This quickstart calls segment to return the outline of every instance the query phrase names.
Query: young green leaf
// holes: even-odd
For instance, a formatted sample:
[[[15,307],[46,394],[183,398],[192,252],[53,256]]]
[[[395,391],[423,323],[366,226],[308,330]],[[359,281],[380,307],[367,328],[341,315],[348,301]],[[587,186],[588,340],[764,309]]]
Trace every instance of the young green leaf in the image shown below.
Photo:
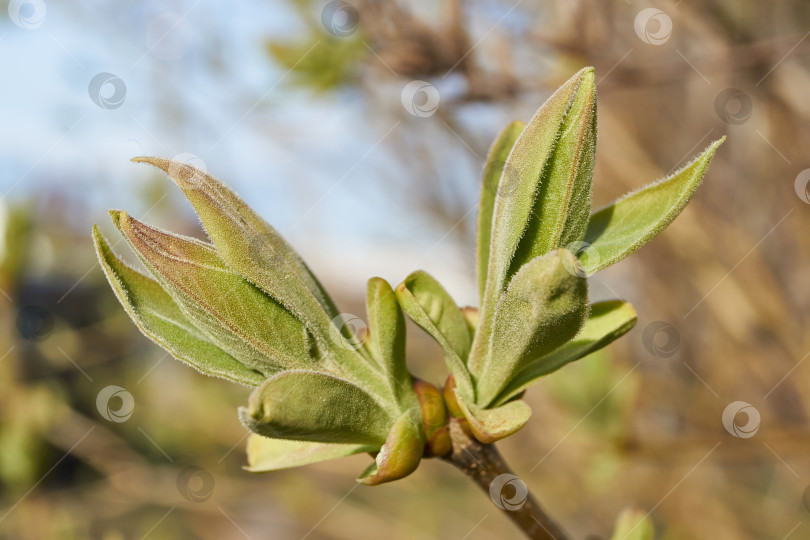
[[[278,301],[307,325],[314,328],[318,336],[324,341],[328,339],[331,322],[338,315],[338,311],[321,286],[298,255],[276,230],[251,209],[241,198],[222,182],[204,172],[184,163],[150,157],[137,157],[131,161],[148,163],[164,171],[177,183],[194,207],[219,254],[230,267]]]
[[[469,424],[475,438],[484,443],[489,444],[512,435],[524,426],[532,414],[530,407],[523,401],[517,400],[495,408],[481,408],[472,403],[468,403],[456,392],[457,402]]]
[[[467,323],[461,311],[447,292],[432,276],[422,271],[416,271],[408,276],[404,281],[397,286],[395,293],[402,309],[417,324],[430,334],[444,350],[449,369],[456,377],[456,381],[463,394],[472,398],[473,392],[470,377],[465,365],[470,348],[470,335]]]
[[[552,351],[575,336],[587,317],[587,281],[578,271],[579,267],[575,257],[567,249],[559,249],[534,259],[523,267],[514,277],[503,295],[496,311],[491,354],[483,358],[475,358],[480,361],[471,367],[477,382],[476,404],[486,406],[499,394],[512,378],[532,360]]]
[[[377,455],[373,464],[365,470],[357,480],[366,485],[377,485],[402,478],[412,473],[417,467],[423,455],[425,443],[425,435],[422,428],[421,411],[419,407],[415,407],[406,411],[394,424],[384,444]]]
[[[369,322],[369,334],[365,342],[387,378],[391,392],[399,404],[409,408],[415,405],[414,394],[411,388],[411,378],[406,365],[406,333],[405,320],[393,290],[388,282],[378,277],[369,279],[367,287],[367,310]]]
[[[589,245],[580,255],[585,269],[590,275],[617,262],[647,243],[671,223],[681,212],[697,190],[715,152],[725,139],[724,137],[713,143],[697,158],[679,171],[664,179],[628,194],[606,207],[599,210],[592,215],[583,241]]]
[[[513,378],[493,403],[497,405],[505,403],[522,392],[541,377],[557,370],[567,364],[584,357],[606,346],[626,333],[636,324],[637,315],[634,309],[629,303],[619,300],[611,300],[591,304],[589,316],[582,329],[573,340],[569,341],[551,353],[531,361]]]
[[[526,230],[527,224],[535,210],[534,203],[542,177],[560,135],[560,130],[572,100],[583,80],[592,77],[593,68],[584,68],[559,88],[540,108],[518,138],[505,165],[510,175],[516,177],[515,186],[506,194],[497,195],[494,202],[489,261],[487,267],[487,279],[484,296],[481,306],[481,329],[491,329],[498,301],[508,281],[510,265],[518,245]],[[492,331],[477,332],[473,345],[472,358],[484,357],[489,351]]]
[[[527,262],[558,247],[566,247],[582,240],[588,224],[591,208],[591,196],[597,134],[597,113],[594,74],[592,70],[583,72],[575,95],[559,129],[559,138],[543,171],[533,205],[533,210],[510,266],[509,276],[513,275]],[[516,144],[516,149],[510,157],[510,163],[531,160],[531,155],[524,155],[525,147]]]
[[[150,339],[168,351],[176,358],[205,374],[256,387],[265,379],[264,375],[246,366],[208,341],[186,318],[172,299],[156,282],[131,268],[117,258],[97,227],[93,227],[93,236],[97,255],[103,270],[118,299],[138,328]]]
[[[247,447],[247,454],[248,466],[244,468],[250,472],[261,473],[302,466],[365,452],[372,452],[378,450],[378,446],[370,445],[344,444],[336,443],[325,443],[269,438],[252,433],[248,436]]]
[[[329,443],[356,444],[382,446],[388,437],[391,426],[396,420],[378,400],[357,385],[330,375],[309,371],[296,370],[283,372],[268,379],[251,394],[248,408],[239,408],[240,421],[251,431],[267,437]]]
[[[512,190],[517,188],[516,184],[519,178],[517,172],[506,167],[506,161],[517,139],[525,127],[524,122],[514,121],[503,130],[491,147],[484,170],[477,224],[477,261],[479,296],[479,302],[483,301],[485,291],[488,265],[490,253],[490,244],[493,225],[493,211],[496,197],[499,191],[508,196]]]
[[[218,346],[245,364],[269,376],[283,369],[314,367],[304,325],[277,302],[235,273],[224,263],[212,245],[190,238],[164,232],[146,225],[132,218],[122,211],[110,211],[113,221],[132,248],[179,306],[183,313]]]

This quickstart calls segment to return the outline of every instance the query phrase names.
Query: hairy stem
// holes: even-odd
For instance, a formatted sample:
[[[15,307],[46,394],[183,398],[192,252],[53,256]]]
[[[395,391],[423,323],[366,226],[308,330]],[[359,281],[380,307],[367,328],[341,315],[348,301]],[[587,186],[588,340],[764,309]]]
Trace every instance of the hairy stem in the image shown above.
[[[494,444],[483,444],[467,434],[462,428],[459,420],[452,419],[449,426],[452,443],[452,452],[443,458],[465,473],[489,496],[492,483],[500,474],[513,474]],[[506,506],[511,509],[501,509],[525,534],[529,538],[537,540],[569,540],[569,537],[550,516],[548,516],[531,494],[527,493],[526,501],[521,506],[518,500]]]

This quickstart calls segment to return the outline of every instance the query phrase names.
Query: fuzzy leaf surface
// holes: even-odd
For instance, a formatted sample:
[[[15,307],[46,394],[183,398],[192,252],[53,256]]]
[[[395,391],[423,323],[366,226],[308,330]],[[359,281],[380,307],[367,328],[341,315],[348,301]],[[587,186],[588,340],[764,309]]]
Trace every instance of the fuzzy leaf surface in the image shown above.
[[[613,203],[599,210],[592,215],[583,241],[590,245],[579,255],[585,269],[590,275],[621,260],[648,242],[669,225],[680,213],[691,199],[699,186],[713,156],[726,138],[722,138],[709,146],[700,156],[680,170],[670,176],[624,196]]]
[[[610,344],[633,328],[637,320],[637,315],[631,304],[620,300],[611,300],[592,304],[590,310],[588,319],[577,336],[549,354],[532,361],[513,378],[495,402],[495,404],[505,403],[522,392],[541,377],[553,372],[567,364],[584,357]]]
[[[266,378],[263,374],[245,365],[211,343],[185,316],[172,299],[157,282],[131,268],[117,258],[97,227],[93,227],[93,236],[98,258],[102,268],[119,301],[139,329],[149,338],[178,359],[205,374],[256,387]]]
[[[488,406],[512,379],[518,373],[532,360],[552,351],[575,336],[582,326],[587,316],[587,283],[575,257],[566,249],[560,249],[536,258],[524,266],[514,277],[503,295],[496,311],[491,352],[475,373],[477,384],[477,405]]]
[[[132,248],[195,326],[207,334],[215,344],[242,362],[268,376],[284,369],[313,367],[314,362],[310,357],[310,349],[304,325],[275,300],[231,270],[220,257],[214,246],[194,239],[158,230],[130,217],[124,212],[111,211],[113,221]]]
[[[516,172],[506,166],[507,159],[518,138],[525,127],[524,122],[514,121],[507,126],[500,134],[490,149],[484,171],[481,191],[477,224],[477,263],[479,294],[479,302],[483,301],[485,291],[490,251],[491,236],[493,228],[493,212],[497,192],[501,191],[507,194],[517,187],[516,183],[519,178]]]
[[[591,209],[592,182],[596,152],[597,124],[595,83],[593,69],[582,73],[573,101],[566,112],[559,130],[559,138],[544,168],[533,205],[533,210],[510,266],[509,276],[513,275],[526,263],[559,247],[566,247],[582,240],[588,225]],[[531,157],[522,153],[531,149],[516,145],[516,149],[510,157],[510,162],[528,161]]]
[[[388,411],[379,399],[351,382],[326,374],[301,370],[283,372],[267,380],[251,394],[248,407],[239,409],[240,420],[251,431],[267,437],[317,442],[372,445],[378,448],[383,445],[396,418],[391,416],[397,411]]]
[[[467,322],[461,311],[448,293],[432,276],[422,271],[415,271],[396,287],[396,296],[404,312],[418,325],[428,332],[444,350],[449,368],[456,378],[456,382],[463,394],[472,397],[473,393],[469,374],[465,366],[465,362],[470,349],[471,340]]]

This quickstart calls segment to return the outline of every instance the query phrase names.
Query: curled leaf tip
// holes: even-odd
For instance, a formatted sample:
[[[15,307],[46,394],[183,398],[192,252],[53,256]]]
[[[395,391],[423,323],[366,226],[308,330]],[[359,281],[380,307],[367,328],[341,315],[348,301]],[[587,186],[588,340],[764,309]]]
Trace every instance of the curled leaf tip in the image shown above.
[[[403,478],[415,471],[424,453],[425,437],[422,426],[422,414],[420,408],[412,408],[403,414],[394,424],[384,444],[375,458],[375,462],[363,472],[357,481],[366,485],[377,485]]]

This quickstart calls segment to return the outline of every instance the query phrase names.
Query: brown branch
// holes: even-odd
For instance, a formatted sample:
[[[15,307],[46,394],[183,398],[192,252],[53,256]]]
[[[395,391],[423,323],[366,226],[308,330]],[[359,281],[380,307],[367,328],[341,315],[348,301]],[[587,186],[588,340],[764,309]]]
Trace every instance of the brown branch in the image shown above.
[[[496,448],[494,444],[483,444],[468,435],[463,429],[457,419],[452,419],[449,426],[452,443],[452,452],[442,459],[450,463],[470,477],[489,496],[492,483],[500,474],[514,474]],[[525,502],[516,500],[513,509],[501,509],[524,533],[528,538],[539,540],[569,540],[568,536],[550,516],[548,516],[531,494],[527,493]]]

